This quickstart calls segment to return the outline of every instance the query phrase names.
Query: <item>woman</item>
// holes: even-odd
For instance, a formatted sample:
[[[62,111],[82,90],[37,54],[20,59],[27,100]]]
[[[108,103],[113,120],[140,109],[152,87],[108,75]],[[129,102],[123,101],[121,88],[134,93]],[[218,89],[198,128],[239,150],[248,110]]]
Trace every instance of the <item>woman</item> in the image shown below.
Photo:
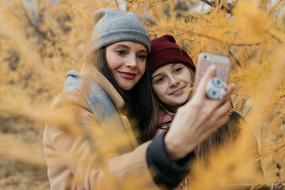
[[[197,143],[191,140],[193,134],[189,127],[184,125],[191,123],[191,129],[199,129],[205,137],[209,135],[227,120],[227,113],[230,107],[227,99],[216,101],[206,99],[205,92],[205,86],[210,77],[214,75],[214,69],[208,71],[202,79],[197,91],[197,95],[177,113],[177,121],[173,121],[172,131],[165,135],[161,135],[142,143],[140,139],[148,139],[146,127],[152,128],[156,122],[154,115],[155,111],[149,81],[148,67],[146,59],[150,51],[150,42],[145,29],[136,15],[132,13],[118,11],[110,9],[101,9],[95,13],[95,22],[89,48],[87,52],[87,62],[82,68],[80,73],[73,71],[69,72],[64,91],[54,100],[53,109],[71,108],[77,119],[75,125],[84,132],[82,136],[70,134],[59,126],[55,124],[47,124],[44,133],[44,147],[48,170],[48,175],[51,189],[123,189],[122,182],[129,177],[145,177],[146,183],[137,189],[157,189],[162,185],[168,188],[174,188],[182,181],[187,171],[187,164]],[[133,130],[129,126],[127,118],[123,113],[137,122],[133,125],[141,131],[140,136],[136,137]],[[114,135],[125,138],[123,143],[116,143],[115,149],[107,145],[114,144],[113,140]],[[96,133],[90,133],[95,129],[106,129],[105,139]],[[201,112],[205,112],[206,108],[209,112],[204,114],[207,119],[197,117]],[[155,184],[151,178],[150,171],[155,168],[157,172],[153,177]],[[107,147],[104,154],[97,154],[101,147]],[[232,93],[233,89],[231,86],[228,90],[228,96]],[[184,134],[179,142],[176,138]],[[114,179],[113,184],[110,180],[110,176]],[[186,118],[181,121],[180,117]]]

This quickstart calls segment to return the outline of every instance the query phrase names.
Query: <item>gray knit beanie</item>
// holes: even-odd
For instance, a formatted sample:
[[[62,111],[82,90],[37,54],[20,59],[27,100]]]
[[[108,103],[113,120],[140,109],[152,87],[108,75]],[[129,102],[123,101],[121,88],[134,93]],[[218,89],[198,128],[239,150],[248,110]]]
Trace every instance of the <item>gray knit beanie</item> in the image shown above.
[[[93,28],[91,39],[91,45],[89,51],[93,51],[96,49],[98,49],[120,41],[131,41],[139,43],[145,46],[150,53],[150,40],[146,30],[139,18],[134,13],[130,12],[125,12],[111,9],[107,9],[103,8],[105,9],[100,9],[96,11],[94,15],[95,19],[95,25]]]

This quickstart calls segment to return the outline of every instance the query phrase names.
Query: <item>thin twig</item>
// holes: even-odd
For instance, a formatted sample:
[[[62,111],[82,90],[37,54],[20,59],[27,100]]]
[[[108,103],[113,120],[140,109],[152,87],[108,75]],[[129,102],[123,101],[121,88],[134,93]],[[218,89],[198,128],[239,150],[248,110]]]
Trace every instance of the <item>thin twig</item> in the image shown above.
[[[228,51],[228,52],[231,58],[232,57],[233,58],[239,67],[241,67],[241,64],[239,60],[235,57],[231,50]]]
[[[283,43],[283,41],[271,32],[269,31],[268,30],[269,35],[273,38],[280,43]]]
[[[223,5],[222,4],[221,9],[226,11],[226,13],[231,14],[232,14],[232,10],[234,6],[234,4],[232,3],[228,3],[226,7]],[[199,0],[210,6],[214,8],[216,8],[215,2],[214,1],[204,0]]]
[[[269,12],[269,14],[270,16],[273,12],[274,14],[275,9],[284,1],[282,1],[281,0],[275,4]]]
[[[215,3],[211,1],[205,0],[199,0],[201,1],[212,7],[215,7]]]
[[[49,41],[53,41],[47,36],[47,34],[41,30],[40,29],[37,25],[33,23],[30,17],[29,17],[26,9],[23,5],[22,3],[21,6],[24,11],[24,14],[27,19],[27,20],[29,24],[40,37]]]
[[[191,92],[195,89],[192,87],[187,87],[183,89],[183,92],[189,93],[193,93]]]
[[[245,43],[237,43],[229,42],[218,38],[212,37],[214,36],[209,36],[204,34],[191,32],[192,35],[194,35],[206,38],[212,40],[220,42],[228,45],[241,47],[246,46],[258,46],[262,44],[263,43],[265,42],[261,42]],[[178,36],[186,34],[186,33],[189,34],[189,31],[187,31],[185,32],[179,33]]]
[[[118,0],[114,0],[117,8],[119,11],[119,4]]]

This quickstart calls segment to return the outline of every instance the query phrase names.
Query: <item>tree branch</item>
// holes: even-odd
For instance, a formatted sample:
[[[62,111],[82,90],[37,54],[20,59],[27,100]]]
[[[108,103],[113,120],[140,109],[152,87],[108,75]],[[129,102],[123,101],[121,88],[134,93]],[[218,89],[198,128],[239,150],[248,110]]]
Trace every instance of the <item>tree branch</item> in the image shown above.
[[[47,40],[52,41],[52,40],[48,38],[47,34],[38,27],[39,22],[38,24],[38,22],[34,22],[30,17],[28,13],[28,10],[24,7],[23,2],[21,5],[24,11],[25,17],[26,17],[29,24],[40,37]]]
[[[232,12],[234,5],[233,3],[228,3],[226,7],[223,5],[221,7],[222,10],[225,10],[226,13],[231,14],[232,14]],[[202,2],[214,8],[216,8],[215,2],[214,1],[204,0],[199,0]]]
[[[206,38],[212,40],[220,42],[228,45],[235,46],[257,46],[262,44],[264,42],[260,42],[246,43],[236,43],[230,42],[217,38],[216,38],[212,36],[208,36],[204,34],[197,33],[193,33],[191,34]],[[189,35],[188,31],[187,32]]]
[[[228,51],[228,52],[231,58],[232,57],[233,58],[239,67],[241,67],[241,64],[239,60],[235,57],[231,50]]]
[[[201,1],[208,5],[212,7],[215,7],[215,3],[211,1],[205,0],[199,0]]]
[[[268,31],[269,35],[279,43],[283,43],[283,41],[271,32],[269,30],[269,33]]]

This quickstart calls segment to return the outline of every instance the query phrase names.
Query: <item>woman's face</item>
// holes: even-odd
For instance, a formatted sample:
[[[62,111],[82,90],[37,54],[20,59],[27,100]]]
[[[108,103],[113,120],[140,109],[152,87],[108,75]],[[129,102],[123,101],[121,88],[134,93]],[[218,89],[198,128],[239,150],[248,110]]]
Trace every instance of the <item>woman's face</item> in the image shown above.
[[[173,64],[168,64],[161,67],[156,70],[152,75],[152,87],[155,93],[161,102],[168,106],[168,107],[176,109],[180,106],[184,104],[189,98],[190,95],[189,92],[184,92],[184,88],[189,87],[191,87],[192,83],[192,72],[190,72],[190,68],[189,68],[185,65],[181,63],[171,63]]]
[[[129,41],[118,42],[110,45],[106,47],[106,57],[107,63],[112,73],[115,80],[121,89],[126,90],[130,90],[136,85],[143,75],[145,71],[146,65],[147,51],[144,45],[137,43]]]

